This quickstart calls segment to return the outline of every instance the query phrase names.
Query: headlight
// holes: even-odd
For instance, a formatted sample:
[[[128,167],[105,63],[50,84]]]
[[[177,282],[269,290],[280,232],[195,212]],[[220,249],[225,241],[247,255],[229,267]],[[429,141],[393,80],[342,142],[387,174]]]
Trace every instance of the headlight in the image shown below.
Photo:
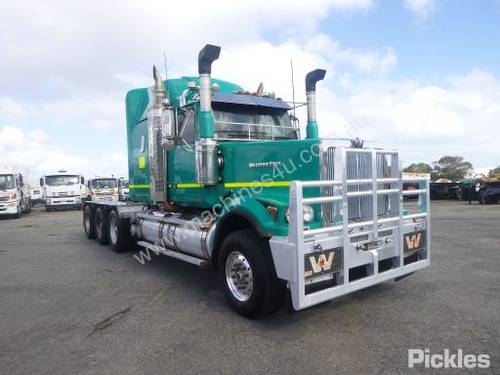
[[[314,216],[314,211],[312,207],[307,205],[304,205],[303,208],[303,218],[304,222],[310,222],[313,220]],[[286,221],[289,222],[290,221],[289,212],[289,207],[286,211],[285,218],[286,216]]]

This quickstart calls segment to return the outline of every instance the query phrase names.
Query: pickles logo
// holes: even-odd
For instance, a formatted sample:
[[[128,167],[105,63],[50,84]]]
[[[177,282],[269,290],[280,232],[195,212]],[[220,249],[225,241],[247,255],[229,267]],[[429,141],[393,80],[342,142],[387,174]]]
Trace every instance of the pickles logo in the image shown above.
[[[419,233],[414,233],[410,235],[405,235],[406,246],[408,250],[413,250],[419,248],[421,244],[422,232],[417,232]]]

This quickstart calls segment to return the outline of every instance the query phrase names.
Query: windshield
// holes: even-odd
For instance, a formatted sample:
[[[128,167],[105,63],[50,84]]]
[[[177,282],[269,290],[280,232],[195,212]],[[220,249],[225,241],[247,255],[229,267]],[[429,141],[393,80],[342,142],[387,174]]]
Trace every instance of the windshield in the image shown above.
[[[4,190],[8,189],[12,189],[15,188],[15,182],[14,175],[10,174],[5,174],[7,175],[0,175],[0,189]]]
[[[79,184],[79,180],[78,176],[74,175],[54,175],[50,176],[46,176],[45,179],[45,183],[49,186],[57,186],[70,185],[74,185]]]
[[[129,186],[129,182],[127,181],[122,181],[122,187],[124,188],[128,188]]]
[[[288,113],[286,109],[257,106],[247,106],[223,103],[213,103],[216,137],[219,139],[254,139],[261,140],[284,139],[298,139],[297,129],[293,127]]]
[[[93,180],[92,181],[92,187],[100,189],[106,189],[113,188],[117,187],[117,180],[115,179],[95,179]]]

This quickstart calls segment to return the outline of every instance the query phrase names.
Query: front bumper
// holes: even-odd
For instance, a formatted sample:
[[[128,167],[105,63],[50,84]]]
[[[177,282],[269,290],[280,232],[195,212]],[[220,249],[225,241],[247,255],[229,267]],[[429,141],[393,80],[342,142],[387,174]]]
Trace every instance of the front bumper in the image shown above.
[[[376,284],[412,273],[430,265],[430,249],[428,239],[425,247],[415,252],[405,251],[403,242],[406,235],[411,236],[416,232],[423,233],[427,236],[429,232],[425,221],[415,221],[411,219],[406,221],[401,227],[392,229],[392,234],[381,238],[381,246],[368,250],[362,249],[362,244],[368,242],[372,239],[359,242],[351,242],[357,234],[347,235],[345,239],[341,231],[338,235],[328,236],[313,236],[297,245],[287,237],[273,237],[270,241],[270,247],[276,271],[278,277],[288,282],[290,288],[294,309],[298,310],[333,299]],[[316,263],[318,256],[314,255],[330,251],[334,252],[334,256],[340,258],[339,264],[328,276],[324,275],[312,280],[305,278],[309,271],[306,263],[311,256]],[[356,276],[357,271],[362,271],[362,277]]]
[[[45,204],[47,208],[53,208],[74,207],[79,207],[81,204],[81,200],[80,196],[63,196],[61,197],[47,197],[45,201]]]
[[[95,195],[92,197],[92,201],[99,202],[116,202],[120,199],[118,199],[118,195]]]
[[[11,202],[1,202],[0,205],[0,215],[8,215],[17,214],[17,207],[18,203],[15,201]]]

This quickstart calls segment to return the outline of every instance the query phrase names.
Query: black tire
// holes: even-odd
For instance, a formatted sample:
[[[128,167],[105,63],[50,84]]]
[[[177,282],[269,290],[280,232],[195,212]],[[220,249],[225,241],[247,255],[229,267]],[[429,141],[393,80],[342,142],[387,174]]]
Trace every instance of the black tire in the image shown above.
[[[108,224],[106,210],[102,207],[98,207],[95,212],[95,226],[97,242],[102,245],[107,245],[109,242],[109,235],[107,225]]]
[[[28,204],[27,208],[26,213],[31,213],[33,204],[32,203],[31,199],[28,199]]]
[[[18,219],[21,218],[22,214],[22,207],[20,202],[17,207],[17,211],[15,215],[14,213],[14,217]]]
[[[85,205],[83,212],[83,225],[86,235],[88,239],[94,239],[96,238],[95,217],[95,212],[91,206],[89,205]]]
[[[286,282],[277,278],[269,246],[268,240],[260,237],[253,230],[241,230],[229,234],[222,243],[218,259],[218,272],[227,300],[235,311],[241,315],[253,319],[260,318],[273,312],[282,305],[286,291]],[[251,280],[252,290],[245,296],[238,298],[239,291],[233,292],[230,285],[234,286],[234,282],[240,283],[247,280]],[[231,268],[234,258],[238,261],[242,259],[250,266],[251,272],[245,272],[245,266],[237,265]],[[232,278],[230,271],[234,269],[238,267]],[[244,289],[250,286],[247,284],[239,285]],[[237,255],[242,254],[243,258]],[[243,268],[243,274],[240,273]]]
[[[108,223],[107,225],[109,242],[113,251],[117,253],[125,252],[129,249],[131,244],[130,227],[130,221],[127,219],[121,219],[116,211],[112,210],[108,216]]]
[[[485,199],[484,194],[485,193],[481,192],[479,194],[479,203],[485,205],[483,204],[487,204],[487,200]]]

